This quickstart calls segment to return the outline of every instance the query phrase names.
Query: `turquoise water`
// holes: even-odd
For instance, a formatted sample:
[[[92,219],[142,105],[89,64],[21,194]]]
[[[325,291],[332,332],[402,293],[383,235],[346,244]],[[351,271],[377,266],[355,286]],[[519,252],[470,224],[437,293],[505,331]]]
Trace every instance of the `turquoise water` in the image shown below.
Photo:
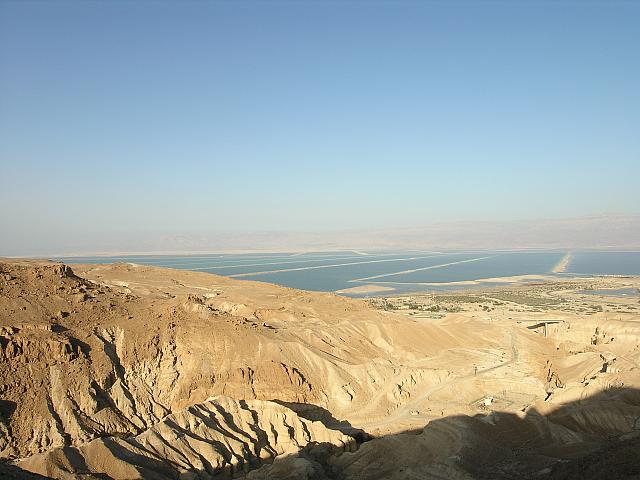
[[[524,251],[508,252],[467,251],[445,252],[415,251],[361,252],[344,251],[336,252],[249,254],[152,255],[132,255],[105,257],[69,257],[56,259],[70,263],[103,263],[126,262],[213,273],[241,279],[263,281],[301,289],[319,291],[333,291],[371,284],[394,288],[396,293],[430,290],[443,290],[461,287],[448,285],[446,283],[530,274],[549,274],[567,252],[560,251]],[[611,274],[640,275],[640,252],[575,252],[565,274]],[[423,285],[430,282],[436,285]]]
[[[567,273],[582,274],[605,275],[640,275],[640,252],[618,252],[608,251],[606,252],[582,252],[574,253],[571,261],[566,271]]]
[[[455,282],[459,281],[532,274],[548,274],[562,258],[565,253],[531,252],[511,252],[509,253],[487,253],[475,256],[478,260],[452,265],[445,268],[418,271],[405,274],[391,275],[378,280],[387,282],[403,282],[426,283]]]

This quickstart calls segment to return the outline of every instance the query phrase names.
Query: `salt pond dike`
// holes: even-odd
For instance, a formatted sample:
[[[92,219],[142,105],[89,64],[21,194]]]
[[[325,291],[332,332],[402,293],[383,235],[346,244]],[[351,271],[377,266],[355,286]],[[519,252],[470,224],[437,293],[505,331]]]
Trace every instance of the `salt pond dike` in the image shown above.
[[[640,431],[639,359],[640,319],[633,309],[615,318],[551,310],[531,313],[514,304],[499,302],[505,314],[488,320],[471,307],[431,320],[372,309],[365,301],[192,272],[125,264],[68,266],[44,262],[4,260],[0,264],[0,453],[4,461],[0,473],[10,478],[156,479],[209,478],[373,479],[380,478],[591,478],[604,470],[620,478],[637,472],[638,464],[618,461]],[[561,318],[546,337],[516,321],[533,315]],[[492,397],[489,408],[477,400]]]

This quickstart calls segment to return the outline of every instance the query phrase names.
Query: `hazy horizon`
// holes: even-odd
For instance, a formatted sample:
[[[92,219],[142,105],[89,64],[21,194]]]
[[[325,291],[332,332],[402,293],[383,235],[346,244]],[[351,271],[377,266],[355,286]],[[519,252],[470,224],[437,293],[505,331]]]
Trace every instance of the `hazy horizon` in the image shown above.
[[[639,245],[640,179],[640,55],[640,2],[155,2],[3,1],[0,12],[0,256],[134,251],[269,248],[339,245],[468,245],[474,241],[474,228],[435,233],[426,226],[486,222],[499,226],[476,241],[479,249],[483,244],[542,245]],[[586,230],[558,226],[562,221],[588,217],[619,219],[616,228],[592,225]],[[520,225],[502,239],[499,225]],[[424,229],[409,237],[385,232]],[[540,228],[526,229],[525,223],[538,223]],[[552,238],[544,241],[544,227]]]
[[[441,223],[393,229],[359,229],[328,231],[247,231],[149,232],[143,236],[119,235],[98,233],[92,238],[85,236],[73,239],[49,237],[45,239],[32,238],[4,251],[5,256],[48,257],[153,254],[235,253],[250,252],[300,252],[354,250],[370,251],[449,250],[603,250],[640,251],[640,216],[593,216],[576,218],[494,222],[481,221]]]

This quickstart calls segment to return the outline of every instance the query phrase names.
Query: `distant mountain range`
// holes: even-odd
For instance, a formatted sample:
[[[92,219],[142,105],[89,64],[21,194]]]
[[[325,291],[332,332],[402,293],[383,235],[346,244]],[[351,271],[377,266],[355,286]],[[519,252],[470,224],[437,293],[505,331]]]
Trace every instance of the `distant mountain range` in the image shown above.
[[[298,251],[352,249],[445,249],[640,249],[640,215],[599,216],[565,219],[549,219],[533,221],[477,222],[443,223],[409,228],[328,232],[279,232],[221,233],[206,235],[173,235],[161,237],[154,246],[153,251],[250,251],[254,250],[277,251]]]
[[[298,232],[266,231],[218,231],[172,234],[130,232],[126,235],[101,235],[96,233],[84,236],[71,233],[29,239],[19,246],[3,245],[0,237],[0,255],[27,256],[49,256],[142,253],[249,252],[299,252],[310,251],[416,249],[441,250],[476,249],[482,250],[509,249],[607,249],[640,250],[640,215],[603,215],[577,218],[510,221],[480,221],[441,223],[405,228],[338,231]]]

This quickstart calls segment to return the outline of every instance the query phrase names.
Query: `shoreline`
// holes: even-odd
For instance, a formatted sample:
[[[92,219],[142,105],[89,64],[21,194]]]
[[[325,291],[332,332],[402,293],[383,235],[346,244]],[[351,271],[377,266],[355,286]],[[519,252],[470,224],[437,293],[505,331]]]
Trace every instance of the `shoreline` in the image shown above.
[[[567,269],[570,264],[573,257],[573,256],[572,252],[567,252],[564,257],[560,260],[552,270],[551,272],[557,274],[566,272]]]

